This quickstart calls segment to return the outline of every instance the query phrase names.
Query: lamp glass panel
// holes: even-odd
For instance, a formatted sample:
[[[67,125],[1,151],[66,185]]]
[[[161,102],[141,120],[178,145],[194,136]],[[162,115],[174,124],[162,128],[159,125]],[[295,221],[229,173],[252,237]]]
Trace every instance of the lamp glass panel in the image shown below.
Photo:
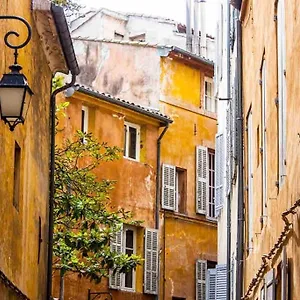
[[[14,120],[21,116],[21,112],[25,90],[25,88],[17,88],[11,87],[13,88],[0,88],[0,97],[1,113],[2,117],[6,117],[10,119],[10,120]]]

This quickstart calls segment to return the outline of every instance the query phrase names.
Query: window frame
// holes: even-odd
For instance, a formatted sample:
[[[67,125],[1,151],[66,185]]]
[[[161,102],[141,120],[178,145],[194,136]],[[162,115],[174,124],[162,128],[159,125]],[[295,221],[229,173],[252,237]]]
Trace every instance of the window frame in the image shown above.
[[[126,231],[131,230],[133,233],[133,255],[137,254],[136,253],[137,245],[136,246],[137,240],[137,228],[133,226],[128,225],[124,225],[123,228],[122,237],[123,241],[122,246],[122,253],[125,254],[126,254]],[[131,291],[131,292],[136,290],[136,270],[133,269],[131,270],[132,274],[132,288],[128,287],[125,287],[126,273],[122,273],[121,276],[121,283],[120,290],[127,291]]]
[[[125,121],[124,123],[124,127],[126,127],[126,131],[124,134],[124,150],[123,157],[130,160],[136,161],[140,161],[140,138],[141,126],[137,124]],[[135,148],[136,158],[133,158],[129,157],[129,129],[130,127],[136,129],[136,143]]]
[[[204,80],[204,89],[203,106],[204,110],[214,113],[217,113],[217,99],[214,95],[214,79],[210,77],[206,77],[205,75]],[[207,94],[206,83],[209,83],[211,86],[211,94],[209,95]],[[209,99],[209,101],[206,100]],[[209,102],[210,104],[207,103]],[[210,109],[209,107],[210,105]]]

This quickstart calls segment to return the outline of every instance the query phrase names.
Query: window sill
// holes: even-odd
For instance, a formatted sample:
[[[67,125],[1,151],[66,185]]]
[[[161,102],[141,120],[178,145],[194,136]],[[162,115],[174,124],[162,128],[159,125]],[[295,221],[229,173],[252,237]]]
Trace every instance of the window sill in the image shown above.
[[[137,159],[134,159],[129,157],[123,156],[124,159],[135,162],[141,162]]]

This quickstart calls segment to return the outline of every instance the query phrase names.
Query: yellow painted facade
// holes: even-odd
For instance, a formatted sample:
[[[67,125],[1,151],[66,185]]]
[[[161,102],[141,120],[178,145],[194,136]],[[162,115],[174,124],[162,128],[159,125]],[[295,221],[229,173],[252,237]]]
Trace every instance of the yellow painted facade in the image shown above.
[[[279,139],[279,118],[281,107],[278,103],[279,98],[278,71],[278,55],[277,39],[283,35],[277,35],[277,27],[279,23],[274,18],[277,14],[277,1],[243,1],[242,11],[243,33],[243,73],[244,125],[247,129],[247,118],[252,112],[252,133],[253,173],[253,215],[249,215],[248,199],[249,192],[245,193],[246,217],[246,227],[244,263],[244,294],[248,294],[248,299],[260,299],[261,291],[268,272],[274,269],[276,299],[299,299],[300,288],[298,283],[300,275],[299,234],[299,208],[294,209],[295,214],[288,214],[287,218],[291,224],[292,228],[282,244],[278,242],[286,224],[282,218],[282,213],[292,207],[299,198],[300,193],[299,186],[299,128],[300,122],[298,110],[299,82],[299,72],[300,62],[298,51],[300,44],[300,33],[295,29],[300,27],[299,19],[300,9],[298,1],[284,1],[284,27],[285,32],[284,47],[286,47],[286,68],[284,77],[286,82],[286,129],[284,133],[286,140],[286,173],[281,177],[279,173],[279,148],[284,145]],[[265,65],[266,98],[265,102],[266,108],[265,118],[266,128],[265,132],[266,142],[263,152],[261,149],[263,132],[261,129],[263,125],[262,112],[262,88],[260,84],[263,60]],[[288,264],[288,282],[284,281],[282,275],[283,245],[286,249]],[[245,185],[249,184],[249,175],[247,175],[248,163],[247,159],[250,145],[247,141],[249,127],[245,135]],[[253,219],[253,249],[247,248],[249,218]],[[266,183],[266,203],[264,208],[263,197],[263,177],[262,168],[264,162],[267,170]],[[266,263],[261,275],[252,288],[249,287],[263,263],[264,254]],[[289,298],[281,296],[282,284],[286,286]],[[266,154],[266,160],[263,155],[264,150]]]
[[[161,94],[160,105],[161,111],[170,116],[173,122],[162,140],[161,159],[162,164],[169,164],[186,171],[186,202],[184,211],[170,212],[161,210],[161,244],[163,248],[163,254],[161,258],[160,291],[160,299],[171,300],[175,297],[191,300],[196,299],[196,261],[199,259],[217,263],[217,229],[216,222],[208,219],[205,215],[196,214],[196,146],[203,146],[211,149],[215,149],[216,119],[216,114],[204,110],[204,77],[212,77],[212,69],[208,71],[194,67],[178,59],[166,57],[161,59]]]
[[[9,131],[8,127],[1,119],[0,124],[0,213],[1,224],[0,245],[0,271],[25,295],[30,299],[46,299],[46,289],[48,216],[49,174],[49,107],[52,73],[47,63],[33,19],[31,11],[31,1],[1,1],[0,10],[0,15],[15,15],[24,17],[32,26],[33,32],[31,41],[25,48],[20,50],[18,61],[21,66],[30,86],[34,92],[26,119],[25,124],[17,126],[14,132]],[[27,34],[25,27],[16,21],[1,21],[0,30],[0,74],[8,72],[8,68],[13,62],[13,50],[7,48],[4,44],[3,38],[7,31],[12,30],[20,31],[20,39],[26,38]],[[20,179],[19,192],[14,206],[14,164],[15,142],[19,145],[21,154],[20,165]],[[0,298],[4,300],[11,299],[18,299],[15,290],[4,285],[4,282],[0,278]],[[41,221],[41,234],[40,253],[39,251],[39,217]]]

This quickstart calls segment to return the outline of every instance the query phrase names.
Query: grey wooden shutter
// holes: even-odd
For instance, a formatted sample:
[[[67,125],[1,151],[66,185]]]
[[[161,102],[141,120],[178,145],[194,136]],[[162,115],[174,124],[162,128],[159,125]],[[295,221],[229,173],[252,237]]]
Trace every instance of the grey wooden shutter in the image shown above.
[[[216,268],[216,299],[221,300],[226,300],[227,282],[227,266],[225,265],[217,265]]]
[[[123,252],[123,225],[120,230],[117,232],[115,234],[112,238],[110,242],[110,249],[112,252],[121,253]],[[120,289],[121,287],[121,275],[119,272],[115,272],[115,273],[111,270],[110,269],[109,280],[109,287],[112,289]]]
[[[216,134],[216,139],[215,160],[215,215],[217,218],[223,206],[223,193],[224,171],[224,140],[224,136],[223,134],[219,134],[217,136]]]
[[[158,230],[152,229],[145,229],[145,252],[144,275],[144,293],[158,295],[158,278],[159,252],[158,254],[159,247],[158,234]]]
[[[282,251],[282,255],[281,272],[281,300],[288,300],[288,261],[286,251],[286,247],[284,246]]]
[[[276,287],[275,283],[275,274],[274,269],[271,269],[266,275],[265,279],[266,295],[266,300],[275,300]]]
[[[209,184],[208,180],[209,176],[208,163],[208,151],[207,147],[199,146],[197,146],[196,151],[196,209],[197,213],[206,214],[207,200],[208,202],[209,192]]]
[[[232,119],[231,112],[231,103],[230,101],[226,112],[226,194],[227,196],[230,192],[231,186],[231,169],[232,165],[231,156],[231,131],[232,131],[231,124],[231,117]]]
[[[206,294],[206,276],[207,262],[204,260],[197,260],[196,263],[196,300],[205,300]]]
[[[176,196],[175,192],[176,180],[176,167],[171,165],[163,164],[162,169],[163,169],[162,176],[162,208],[171,210],[175,210],[176,208]]]
[[[206,288],[206,300],[216,300],[216,269],[208,269],[207,271]]]

